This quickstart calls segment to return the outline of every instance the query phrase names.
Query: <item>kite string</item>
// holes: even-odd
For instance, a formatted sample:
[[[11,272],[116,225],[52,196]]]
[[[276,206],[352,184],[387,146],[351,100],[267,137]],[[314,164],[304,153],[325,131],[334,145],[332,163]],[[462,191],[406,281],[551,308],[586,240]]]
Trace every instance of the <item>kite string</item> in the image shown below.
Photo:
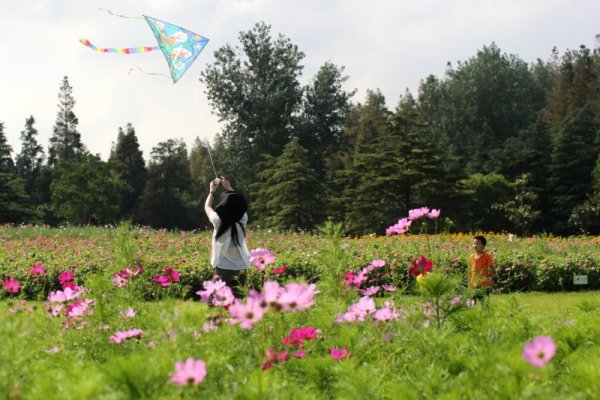
[[[119,14],[114,13],[111,11],[107,9],[101,8],[99,8],[99,11],[104,11],[108,13],[113,16],[124,18],[133,19],[146,19],[142,16],[127,16]]]

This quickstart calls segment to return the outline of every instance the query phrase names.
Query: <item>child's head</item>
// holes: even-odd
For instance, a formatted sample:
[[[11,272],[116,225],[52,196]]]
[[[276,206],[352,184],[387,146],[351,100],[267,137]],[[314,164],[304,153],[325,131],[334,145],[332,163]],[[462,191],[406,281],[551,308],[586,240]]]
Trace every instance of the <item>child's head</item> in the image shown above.
[[[234,191],[228,191],[223,194],[220,202],[215,208],[215,212],[218,214],[222,221],[230,221],[233,223],[239,221],[247,210],[247,203],[242,195]]]
[[[487,241],[486,240],[484,236],[479,235],[474,237],[473,244],[473,248],[477,253],[481,253],[485,249]]]

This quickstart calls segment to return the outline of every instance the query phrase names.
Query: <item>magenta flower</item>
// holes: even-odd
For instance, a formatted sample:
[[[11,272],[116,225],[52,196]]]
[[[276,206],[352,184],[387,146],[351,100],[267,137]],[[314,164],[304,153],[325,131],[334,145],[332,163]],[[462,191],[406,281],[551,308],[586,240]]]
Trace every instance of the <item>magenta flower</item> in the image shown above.
[[[276,275],[284,273],[288,268],[288,267],[284,265],[279,268],[275,269],[272,270],[271,273]]]
[[[178,272],[175,270],[171,268],[166,268],[164,271],[166,275],[171,282],[177,282],[180,280],[180,276]]]
[[[167,287],[170,285],[170,281],[168,277],[167,276],[159,275],[155,275],[153,278],[155,282],[159,283],[162,287]]]
[[[203,381],[207,374],[206,365],[203,360],[196,360],[192,358],[188,358],[185,362],[181,361],[177,361],[175,364],[175,372],[171,376],[171,381],[178,386],[184,386],[190,383],[197,385]]]
[[[64,271],[59,274],[58,279],[61,284],[63,287],[64,289],[64,284],[73,281],[74,277],[73,273],[70,271]]]
[[[3,284],[3,286],[4,290],[8,293],[13,293],[15,294],[19,292],[20,288],[21,285],[19,281],[12,279],[4,279]]]
[[[46,270],[43,267],[42,261],[37,263],[28,271],[33,275],[38,275],[42,276],[46,274]]]
[[[525,343],[523,350],[523,357],[528,364],[539,368],[544,367],[554,356],[556,352],[556,345],[551,337],[538,336],[533,340]]]
[[[269,250],[265,248],[258,248],[250,251],[251,258],[250,259],[251,264],[257,268],[262,271],[266,266],[271,264],[275,262],[275,257],[271,254]]]
[[[343,349],[333,348],[330,349],[330,354],[333,358],[335,360],[340,360],[346,358],[351,358],[351,354],[348,353],[348,350],[345,346]]]
[[[421,256],[421,258],[414,260],[410,269],[410,274],[414,276],[423,275],[432,270],[432,264],[433,266],[432,260],[428,260],[423,256]]]

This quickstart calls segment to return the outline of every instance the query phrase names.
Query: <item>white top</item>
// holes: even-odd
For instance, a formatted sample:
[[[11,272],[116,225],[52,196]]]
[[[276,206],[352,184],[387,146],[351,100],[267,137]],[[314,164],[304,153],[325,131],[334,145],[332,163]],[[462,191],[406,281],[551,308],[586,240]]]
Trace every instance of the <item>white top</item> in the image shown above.
[[[234,226],[237,230],[238,238],[240,243],[240,247],[236,246],[232,241],[231,234],[231,227],[227,230],[216,240],[217,231],[222,221],[215,211],[209,213],[208,217],[214,227],[212,239],[211,258],[211,265],[222,269],[235,270],[240,270],[247,269],[250,265],[250,254],[246,244],[244,232],[237,222]],[[248,221],[248,217],[245,212],[239,222],[245,227]]]

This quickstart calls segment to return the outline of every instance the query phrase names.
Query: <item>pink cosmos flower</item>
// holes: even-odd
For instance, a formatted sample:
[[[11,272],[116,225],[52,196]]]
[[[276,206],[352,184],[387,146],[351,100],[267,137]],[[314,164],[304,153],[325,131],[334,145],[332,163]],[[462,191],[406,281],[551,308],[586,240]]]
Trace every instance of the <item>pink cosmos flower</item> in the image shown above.
[[[6,292],[9,293],[18,293],[21,285],[19,281],[12,279],[4,279],[3,283],[3,287]]]
[[[277,301],[284,311],[294,312],[304,310],[313,306],[314,304],[314,297],[319,292],[315,290],[315,284],[306,285],[308,284],[288,283],[283,289]]]
[[[192,358],[188,358],[185,362],[181,361],[177,361],[175,364],[175,372],[171,376],[171,381],[178,386],[184,386],[190,383],[197,385],[203,381],[207,374],[206,363],[202,360],[196,360]]]
[[[242,329],[249,329],[262,318],[266,310],[261,305],[261,301],[260,296],[247,297],[245,304],[238,299],[234,300],[234,304],[230,306],[228,310],[232,317],[231,322],[233,324],[239,324]]]
[[[78,297],[82,293],[79,288],[75,289],[68,287],[62,291],[50,292],[48,300],[52,303],[61,303],[69,301]]]
[[[386,229],[386,235],[389,236],[393,234],[401,234],[406,232],[409,230],[412,223],[412,220],[406,218],[402,218],[395,224],[391,226]]]
[[[387,291],[392,292],[397,290],[398,289],[394,286],[392,285],[382,285],[382,288]]]
[[[369,264],[376,268],[380,268],[385,266],[386,264],[387,263],[383,260],[378,259],[374,260]]]
[[[335,360],[340,360],[346,358],[351,358],[351,354],[348,353],[348,350],[345,346],[343,349],[333,348],[330,349],[330,354],[333,358]]]
[[[295,347],[303,347],[303,340],[315,340],[317,332],[315,328],[311,326],[306,327],[302,327],[297,329],[291,329],[290,334],[286,337],[282,339],[282,343]]]
[[[271,254],[269,250],[265,248],[257,248],[250,251],[251,258],[250,259],[251,264],[257,268],[262,271],[266,266],[271,264],[275,262],[275,257]]]
[[[196,294],[201,297],[202,302],[208,303],[212,294],[226,286],[225,282],[219,279],[215,281],[204,281],[203,284],[204,290],[197,291]]]
[[[456,305],[461,303],[462,299],[460,295],[456,295],[450,300],[450,304],[452,305]]]
[[[429,211],[429,207],[421,207],[415,209],[409,210],[409,217],[407,217],[411,220],[415,220],[428,215]]]
[[[369,287],[362,292],[363,296],[365,296],[369,297],[375,295],[379,290],[379,286],[371,286]]]
[[[399,313],[396,312],[393,302],[386,301],[382,308],[377,310],[373,314],[373,318],[378,321],[386,321],[397,320],[399,317]]]
[[[423,275],[431,271],[433,265],[432,260],[427,259],[423,256],[421,256],[421,258],[414,260],[410,269],[410,274],[414,276]]]
[[[116,330],[115,335],[109,337],[109,341],[112,343],[119,344],[131,338],[138,338],[142,336],[143,332],[142,330],[138,329],[130,329],[132,330],[122,331],[117,331]]]
[[[235,298],[233,293],[231,289],[227,286],[223,286],[223,287],[217,290],[213,293],[212,304],[217,307],[226,307],[232,304]]]
[[[306,354],[303,350],[297,350],[294,354],[295,357],[298,358],[305,358]]]
[[[43,267],[42,261],[37,263],[28,271],[33,275],[38,275],[42,276],[46,274],[46,270]]]
[[[80,299],[68,305],[66,312],[68,318],[75,319],[82,317],[86,314],[91,315],[93,312],[90,307],[95,304],[93,299]]]
[[[556,346],[552,337],[537,336],[534,340],[525,343],[523,350],[523,357],[528,364],[539,368],[544,367],[554,356],[556,352]]]
[[[432,209],[427,213],[427,217],[431,219],[435,219],[439,217],[441,210],[439,209]]]
[[[115,273],[112,280],[116,287],[118,288],[122,288],[128,285],[129,281],[129,280],[128,276],[123,276],[119,273]]]
[[[121,312],[122,317],[125,319],[130,319],[135,317],[136,316],[136,312],[133,308],[129,307]]]

